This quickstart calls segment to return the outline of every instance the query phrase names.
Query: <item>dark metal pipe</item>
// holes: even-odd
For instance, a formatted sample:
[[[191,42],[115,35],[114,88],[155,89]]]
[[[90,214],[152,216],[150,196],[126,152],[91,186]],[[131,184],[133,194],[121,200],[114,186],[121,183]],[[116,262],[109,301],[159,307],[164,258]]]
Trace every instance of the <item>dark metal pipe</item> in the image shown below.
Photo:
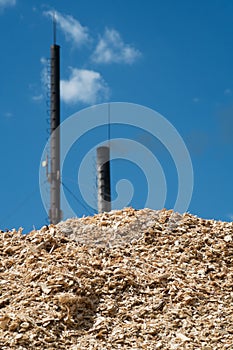
[[[49,215],[51,224],[57,224],[61,220],[60,197],[60,181],[61,183],[60,174],[60,110],[60,46],[54,44],[51,47],[51,75],[50,79],[51,89],[51,95],[50,106],[51,110],[50,121],[50,128],[51,138],[50,145],[51,149],[50,178],[51,189],[50,190],[50,211]]]

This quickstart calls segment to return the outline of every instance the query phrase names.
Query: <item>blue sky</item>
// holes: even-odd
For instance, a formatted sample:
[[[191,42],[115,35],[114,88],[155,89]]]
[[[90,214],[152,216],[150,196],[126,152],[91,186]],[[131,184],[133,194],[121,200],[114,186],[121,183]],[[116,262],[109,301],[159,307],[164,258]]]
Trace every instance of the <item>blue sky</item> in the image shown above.
[[[47,215],[41,200],[38,176],[41,156],[48,136],[46,118],[46,60],[49,56],[52,39],[51,13],[57,12],[57,42],[61,47],[61,119],[65,120],[72,114],[96,103],[109,102],[128,102],[146,106],[160,113],[175,127],[183,139],[190,153],[194,172],[194,187],[192,199],[188,211],[204,218],[212,218],[230,221],[233,217],[233,186],[232,182],[233,168],[233,63],[233,2],[226,0],[219,1],[201,0],[125,1],[111,2],[104,0],[96,2],[85,0],[68,2],[46,1],[0,0],[1,63],[0,68],[1,84],[0,93],[1,153],[1,183],[0,188],[1,200],[0,227],[4,229],[23,226],[26,231],[45,224]],[[176,172],[169,155],[158,142],[137,131],[122,128],[114,131],[117,136],[141,140],[158,156],[164,171],[168,185],[166,208],[173,208],[177,184]],[[89,141],[93,148],[95,139],[101,139],[100,134],[105,132],[104,127],[73,146],[67,161],[62,180],[83,204],[76,182],[76,171],[82,156],[88,149]],[[118,160],[112,163],[113,185],[121,178],[120,168],[124,170],[123,177],[129,178],[135,189],[135,197],[131,204],[138,208],[143,206],[146,185],[145,174],[132,163]],[[78,216],[87,215],[88,211],[71,196],[69,200]],[[93,160],[93,183],[88,185],[96,199],[95,174],[95,164]]]

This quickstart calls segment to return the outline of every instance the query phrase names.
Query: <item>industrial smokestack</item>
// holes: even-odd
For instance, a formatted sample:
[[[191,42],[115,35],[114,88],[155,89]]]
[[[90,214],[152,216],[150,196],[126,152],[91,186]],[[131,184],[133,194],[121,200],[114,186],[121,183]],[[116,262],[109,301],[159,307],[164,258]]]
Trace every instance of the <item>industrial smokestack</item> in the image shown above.
[[[60,47],[54,43],[51,47],[51,73],[50,82],[51,86],[50,115],[50,125],[51,141],[50,145],[51,149],[50,152],[51,156],[50,171],[50,182],[51,186],[50,191],[50,223],[57,224],[61,220],[60,197],[60,136],[60,75]]]
[[[112,211],[111,210],[111,198],[110,177],[110,151],[109,147],[105,146],[102,146],[97,148],[97,168],[98,190],[98,211],[99,213]]]

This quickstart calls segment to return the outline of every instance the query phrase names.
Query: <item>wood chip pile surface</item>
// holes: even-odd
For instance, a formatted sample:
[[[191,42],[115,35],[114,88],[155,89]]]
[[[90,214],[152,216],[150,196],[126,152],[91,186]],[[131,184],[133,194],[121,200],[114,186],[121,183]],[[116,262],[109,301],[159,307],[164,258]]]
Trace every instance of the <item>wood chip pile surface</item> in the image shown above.
[[[233,223],[201,219],[186,213],[182,215],[167,210],[155,211],[147,209],[137,211],[130,208],[80,219],[70,219],[55,226],[51,225],[25,235],[15,231],[1,233],[0,248],[0,349],[44,349],[74,350],[91,349],[101,350],[124,349],[201,349],[205,350],[226,349],[233,349]]]

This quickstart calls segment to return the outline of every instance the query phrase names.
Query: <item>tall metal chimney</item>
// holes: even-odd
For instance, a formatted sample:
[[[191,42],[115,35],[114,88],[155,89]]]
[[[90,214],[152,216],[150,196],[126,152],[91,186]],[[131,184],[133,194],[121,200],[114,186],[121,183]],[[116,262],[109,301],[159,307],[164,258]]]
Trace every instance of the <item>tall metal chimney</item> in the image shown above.
[[[98,190],[98,211],[99,213],[112,211],[111,210],[111,197],[110,176],[110,151],[109,147],[105,146],[102,146],[97,148],[97,168]]]
[[[55,33],[54,36],[54,43],[51,47],[51,71],[50,82],[51,86],[50,109],[50,134],[51,132],[50,151],[51,160],[50,167],[50,177],[49,175],[51,185],[50,190],[50,205],[49,218],[51,224],[56,224],[60,221],[62,216],[60,206],[60,184],[61,180],[60,173],[60,113],[60,46],[56,45],[55,40]]]

